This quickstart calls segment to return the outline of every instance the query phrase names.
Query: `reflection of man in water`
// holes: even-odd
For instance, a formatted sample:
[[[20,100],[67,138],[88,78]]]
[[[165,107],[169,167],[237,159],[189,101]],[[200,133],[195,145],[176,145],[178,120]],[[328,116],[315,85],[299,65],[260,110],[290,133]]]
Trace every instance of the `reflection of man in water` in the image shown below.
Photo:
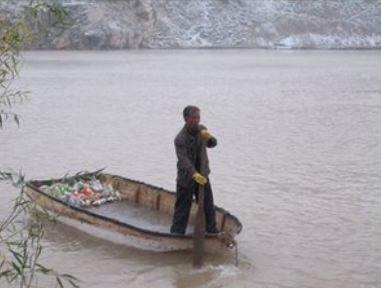
[[[206,220],[206,229],[207,233],[218,233],[215,220],[215,212],[212,191],[208,176],[210,172],[208,159],[205,147],[212,148],[216,146],[217,142],[216,138],[210,135],[206,127],[199,124],[200,120],[200,110],[195,106],[187,106],[183,111],[183,116],[185,121],[185,125],[175,138],[175,148],[178,160],[177,165],[177,187],[175,209],[171,229],[171,233],[177,233],[184,234],[186,229],[191,207],[193,195],[197,197],[199,185],[205,185],[204,190],[205,198],[204,209]],[[200,161],[201,149],[205,149],[203,154],[205,158],[205,175],[200,175]],[[201,145],[204,140],[206,145]]]

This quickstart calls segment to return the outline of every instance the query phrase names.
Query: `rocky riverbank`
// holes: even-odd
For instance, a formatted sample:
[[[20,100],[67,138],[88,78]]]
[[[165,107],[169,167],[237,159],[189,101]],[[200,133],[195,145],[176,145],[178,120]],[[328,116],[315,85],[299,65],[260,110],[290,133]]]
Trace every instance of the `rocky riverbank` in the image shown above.
[[[305,1],[283,0],[196,0],[190,1],[178,0],[59,0],[70,12],[71,24],[67,29],[57,28],[52,30],[36,44],[36,48],[43,49],[109,49],[164,48],[331,48],[337,49],[346,48],[381,48],[381,2],[374,0],[323,0]],[[0,17],[22,17],[22,5],[29,1],[8,0],[0,3]]]

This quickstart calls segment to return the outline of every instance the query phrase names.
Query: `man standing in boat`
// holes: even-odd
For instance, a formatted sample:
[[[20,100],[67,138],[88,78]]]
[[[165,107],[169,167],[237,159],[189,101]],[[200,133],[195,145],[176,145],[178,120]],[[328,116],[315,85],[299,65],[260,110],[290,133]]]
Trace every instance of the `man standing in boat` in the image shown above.
[[[217,145],[217,140],[208,131],[206,127],[200,124],[200,109],[195,106],[186,106],[183,111],[183,116],[185,124],[181,131],[178,133],[174,141],[177,158],[177,181],[176,200],[172,224],[170,231],[174,233],[184,234],[186,230],[192,203],[193,195],[197,197],[199,185],[204,185],[204,209],[206,220],[206,229],[207,233],[218,233],[216,226],[214,204],[212,190],[208,176],[210,172],[208,159],[205,147],[212,148]],[[205,165],[205,175],[200,175],[201,159],[201,154],[205,155],[203,160]],[[200,150],[205,148],[205,152]],[[205,145],[202,144],[204,140]]]

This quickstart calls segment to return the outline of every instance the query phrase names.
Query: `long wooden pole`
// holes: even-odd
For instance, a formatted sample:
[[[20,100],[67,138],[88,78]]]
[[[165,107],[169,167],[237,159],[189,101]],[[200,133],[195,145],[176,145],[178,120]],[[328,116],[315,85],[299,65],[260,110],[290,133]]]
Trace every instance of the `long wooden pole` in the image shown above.
[[[198,198],[198,208],[195,221],[195,225],[193,239],[193,267],[198,268],[202,267],[203,263],[204,250],[205,226],[204,200],[204,185],[199,185]],[[204,147],[201,147],[200,156],[200,172],[205,178],[204,157],[203,153],[205,151]],[[202,139],[202,146],[206,145]]]

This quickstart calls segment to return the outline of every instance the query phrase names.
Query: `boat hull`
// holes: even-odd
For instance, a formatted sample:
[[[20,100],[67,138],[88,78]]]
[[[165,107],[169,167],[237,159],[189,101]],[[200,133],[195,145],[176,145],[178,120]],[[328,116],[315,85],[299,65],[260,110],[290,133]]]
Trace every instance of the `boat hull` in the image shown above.
[[[66,203],[43,192],[38,186],[59,182],[61,179],[56,180],[42,181],[32,181],[28,182],[25,188],[25,192],[30,199],[53,214],[58,216],[57,220],[92,235],[117,243],[146,250],[161,251],[191,250],[193,245],[193,239],[192,235],[179,235],[148,230],[143,227],[139,227],[128,224],[115,219],[100,215],[93,211],[75,207],[70,207]],[[117,176],[103,174],[103,181],[107,181],[119,190],[123,197],[123,201],[132,201],[146,207],[170,214],[173,213],[173,209],[175,198],[175,193],[151,185]],[[234,236],[240,232],[242,226],[239,220],[223,209],[216,207],[217,223],[222,232],[218,235],[206,235],[205,240],[205,252],[213,254],[218,253],[228,252],[235,243]],[[192,207],[190,220],[193,221],[196,207]]]

